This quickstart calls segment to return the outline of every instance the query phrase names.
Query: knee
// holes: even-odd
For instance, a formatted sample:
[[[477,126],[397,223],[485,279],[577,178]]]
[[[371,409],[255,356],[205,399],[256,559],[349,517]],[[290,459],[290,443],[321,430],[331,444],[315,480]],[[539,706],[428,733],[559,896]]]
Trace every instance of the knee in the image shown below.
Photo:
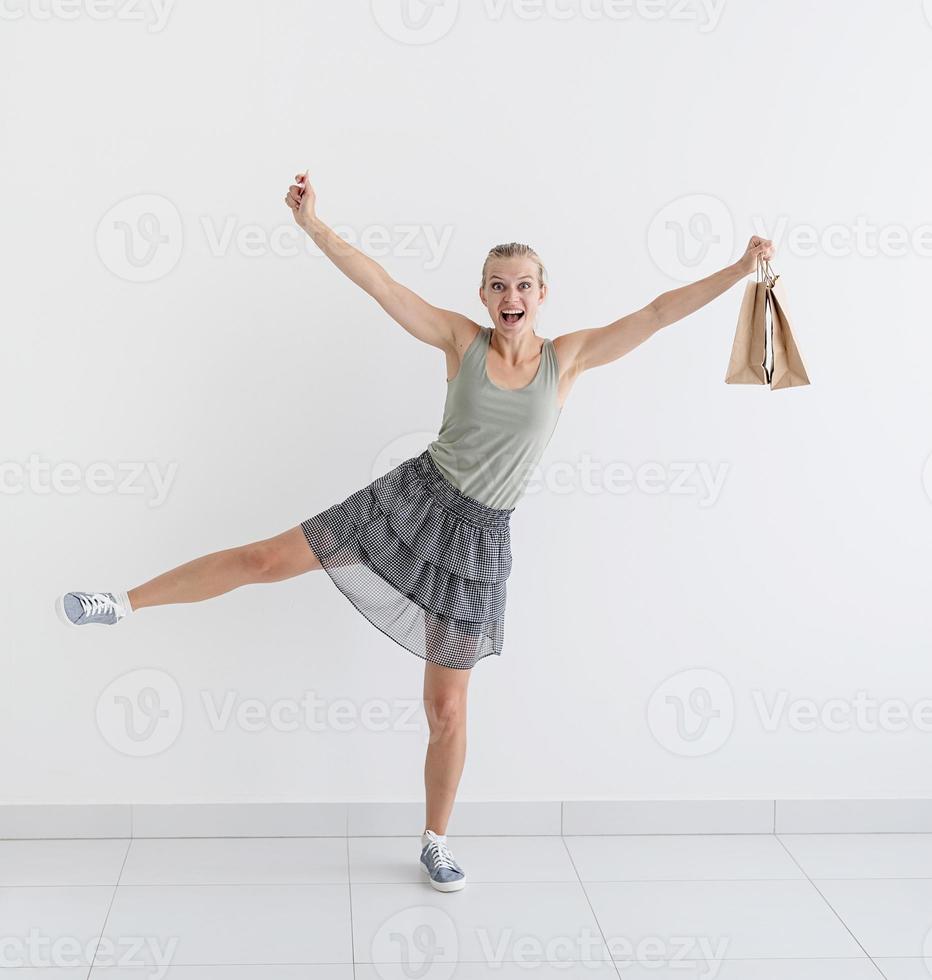
[[[466,710],[466,703],[465,698],[459,695],[443,695],[425,701],[425,710],[431,731],[436,734],[455,731],[465,724]]]
[[[270,541],[261,541],[247,545],[240,549],[240,558],[250,582],[261,582],[274,581],[281,567],[282,559],[279,547]]]

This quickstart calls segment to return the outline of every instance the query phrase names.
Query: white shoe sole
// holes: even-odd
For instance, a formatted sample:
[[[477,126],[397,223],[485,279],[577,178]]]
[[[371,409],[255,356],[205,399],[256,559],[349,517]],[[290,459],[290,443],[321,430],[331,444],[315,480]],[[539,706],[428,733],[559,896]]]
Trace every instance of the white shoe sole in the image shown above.
[[[431,878],[429,870],[423,862],[419,862],[421,868],[428,878],[429,883],[437,890],[445,892],[450,892],[460,890],[465,887],[466,882],[465,878],[450,882],[438,882]]]

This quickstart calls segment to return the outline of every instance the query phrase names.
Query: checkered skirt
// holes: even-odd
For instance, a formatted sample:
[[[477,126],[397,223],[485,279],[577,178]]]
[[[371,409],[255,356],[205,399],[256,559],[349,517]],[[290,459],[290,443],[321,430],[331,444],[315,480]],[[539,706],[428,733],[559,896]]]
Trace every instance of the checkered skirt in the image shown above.
[[[456,488],[440,471],[426,449],[334,505],[301,523],[306,540],[333,583],[372,624],[413,654],[442,666],[468,669],[485,656],[502,654],[507,580],[511,570],[510,519],[513,509],[490,508]]]

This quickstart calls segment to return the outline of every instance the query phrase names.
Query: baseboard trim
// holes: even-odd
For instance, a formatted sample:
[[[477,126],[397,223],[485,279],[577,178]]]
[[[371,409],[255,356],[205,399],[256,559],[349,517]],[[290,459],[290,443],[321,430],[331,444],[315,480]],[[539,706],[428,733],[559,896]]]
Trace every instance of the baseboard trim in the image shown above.
[[[832,799],[828,800],[732,800],[506,801],[457,803],[446,832],[451,835],[565,835],[828,833],[932,833],[932,799]],[[418,802],[147,804],[0,804],[0,840],[219,837],[411,836],[423,831],[424,803]]]

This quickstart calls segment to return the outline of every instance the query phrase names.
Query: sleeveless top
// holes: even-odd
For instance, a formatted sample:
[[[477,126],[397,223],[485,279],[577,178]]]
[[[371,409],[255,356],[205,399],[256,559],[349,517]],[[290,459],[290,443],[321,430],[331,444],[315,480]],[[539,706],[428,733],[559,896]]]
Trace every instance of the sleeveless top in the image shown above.
[[[505,389],[492,382],[487,373],[487,356],[493,328],[483,326],[462,356],[459,372],[448,383],[442,422],[438,436],[427,448],[434,462],[448,480],[463,493],[492,508],[512,509],[524,492],[532,472],[550,439],[562,410],[557,404],[558,366],[552,339],[544,339],[537,374],[524,388]]]

